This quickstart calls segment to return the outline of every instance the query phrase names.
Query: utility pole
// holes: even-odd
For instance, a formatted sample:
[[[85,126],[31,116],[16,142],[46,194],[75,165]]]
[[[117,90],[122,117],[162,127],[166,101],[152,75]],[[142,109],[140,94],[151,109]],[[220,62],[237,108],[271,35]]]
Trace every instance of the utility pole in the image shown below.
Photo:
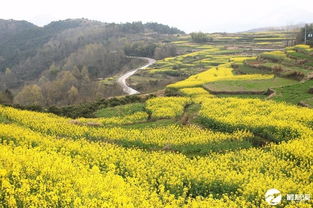
[[[307,43],[307,25],[305,23],[305,34],[304,41],[306,45]]]

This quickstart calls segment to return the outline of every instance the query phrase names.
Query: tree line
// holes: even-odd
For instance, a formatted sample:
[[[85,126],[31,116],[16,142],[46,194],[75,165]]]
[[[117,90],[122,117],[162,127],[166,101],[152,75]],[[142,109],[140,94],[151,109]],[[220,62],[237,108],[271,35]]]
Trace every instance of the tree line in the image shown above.
[[[299,30],[301,31],[297,34],[296,41],[298,43],[304,43],[305,41],[305,34],[307,37],[306,43],[312,46],[313,46],[313,36],[309,35],[312,34],[313,34],[313,24],[308,24],[306,25]]]

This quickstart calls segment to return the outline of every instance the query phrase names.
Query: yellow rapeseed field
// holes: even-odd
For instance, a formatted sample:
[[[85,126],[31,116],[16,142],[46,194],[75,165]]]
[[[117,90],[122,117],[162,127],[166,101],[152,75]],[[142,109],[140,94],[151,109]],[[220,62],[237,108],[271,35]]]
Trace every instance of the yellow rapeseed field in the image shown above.
[[[213,68],[210,69],[201,73],[194,75],[191,76],[185,80],[174,83],[167,86],[169,88],[180,88],[197,87],[201,86],[207,83],[222,80],[256,80],[267,79],[271,79],[275,76],[271,75],[254,74],[242,75],[234,75],[232,71],[233,71],[230,64],[222,64],[217,67]]]
[[[140,129],[131,129],[119,127],[96,127],[76,125],[68,119],[49,114],[18,110],[8,107],[0,107],[0,115],[14,123],[0,124],[0,194],[2,206],[49,207],[53,206],[70,207],[240,207],[268,207],[263,197],[266,190],[273,187],[278,189],[285,195],[289,193],[312,194],[313,186],[311,179],[312,175],[313,139],[311,130],[313,110],[295,107],[284,104],[254,99],[216,98],[201,99],[200,116],[204,118],[204,122],[213,122],[212,126],[229,128],[231,134],[207,130],[196,126],[184,126],[172,125],[161,127],[152,127]],[[273,143],[266,149],[251,147],[228,149],[229,145],[244,144],[244,141],[251,140],[255,132],[264,136],[290,135],[286,138],[278,137],[274,140],[284,142]],[[290,207],[310,207],[310,202],[305,201],[295,204],[284,199],[281,206]],[[202,152],[207,154],[191,157],[186,156],[187,153],[198,154]],[[226,152],[221,153],[211,148],[225,148]],[[192,101],[188,100],[180,100],[182,105]],[[128,146],[121,141],[125,140],[133,145]],[[174,98],[166,100],[169,104]],[[283,122],[288,119],[289,126]]]
[[[222,98],[215,97],[201,87],[205,83],[221,80],[247,80],[272,79],[273,75],[250,74],[246,75],[234,75],[231,63],[239,63],[255,57],[226,57],[222,59],[230,61],[168,86],[177,89],[184,96],[158,97],[148,99],[138,111],[122,116],[95,118],[84,118],[72,119],[50,114],[17,109],[0,105],[0,208],[27,207],[84,207],[175,208],[179,207],[190,208],[269,208],[264,196],[267,190],[275,188],[282,193],[282,202],[276,207],[297,208],[312,208],[313,184],[313,110],[284,103],[258,99]],[[201,62],[210,62],[211,53],[220,52],[218,48],[206,46],[204,50],[172,58],[161,60],[162,64],[186,61],[192,57],[202,57]],[[292,201],[287,199],[287,194],[301,194],[312,197],[311,200]],[[282,52],[270,52],[264,56],[283,58]],[[301,49],[308,50],[305,46],[297,46]]]
[[[192,101],[188,98],[182,97],[156,97],[158,98],[153,98],[148,100],[146,103],[146,108],[152,112],[152,117],[155,118],[171,118],[176,117],[182,115],[184,108],[187,104],[191,102]]]

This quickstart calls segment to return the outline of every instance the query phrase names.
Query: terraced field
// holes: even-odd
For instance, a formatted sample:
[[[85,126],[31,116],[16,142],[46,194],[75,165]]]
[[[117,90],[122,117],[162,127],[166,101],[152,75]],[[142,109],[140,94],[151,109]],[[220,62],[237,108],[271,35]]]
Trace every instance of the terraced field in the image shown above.
[[[294,33],[271,33],[268,32],[264,33],[254,33],[226,34],[222,33],[210,34],[213,40],[210,42],[203,44],[192,42],[189,36],[182,36],[177,40],[170,43],[177,45],[179,55],[175,57],[171,57],[159,60],[153,65],[145,70],[140,71],[130,78],[129,82],[133,88],[143,92],[152,92],[163,89],[165,86],[187,78],[192,75],[199,73],[226,63],[232,63],[236,68],[234,66],[234,73],[245,74],[266,74],[271,72],[253,67],[253,69],[246,64],[240,63],[245,59],[250,59],[253,63],[254,58],[263,52],[270,51],[277,49],[281,50],[294,39]]]
[[[313,68],[309,66],[311,61],[312,53],[310,48],[304,45],[297,45],[292,47],[288,47],[281,51],[264,52],[255,57],[253,56],[230,55],[226,58],[223,63],[216,66],[207,66],[208,69],[197,74],[192,75],[185,79],[172,84],[167,85],[166,89],[171,94],[175,94],[186,95],[185,90],[192,94],[188,88],[195,88],[203,94],[206,90],[211,95],[215,95],[219,97],[231,96],[240,97],[251,97],[266,98],[295,104],[299,104],[309,106],[312,102],[312,92],[309,91],[313,86],[311,80],[313,76]],[[297,52],[299,58],[290,56],[291,51]],[[210,53],[205,50],[196,53]],[[183,56],[192,56],[194,53]]]
[[[301,194],[313,197],[313,109],[294,105],[299,102],[312,103],[310,72],[311,49],[302,45],[287,48],[283,50],[258,54],[244,54],[242,49],[228,49],[213,45],[196,45],[184,40],[178,40],[181,47],[198,47],[198,51],[162,60],[142,72],[145,76],[154,78],[165,75],[184,74],[179,81],[166,85],[166,96],[157,96],[144,101],[110,107],[101,107],[94,112],[94,117],[72,119],[51,114],[22,110],[0,105],[0,207],[140,207],[144,208],[151,207],[218,207],[248,207],[270,207],[263,196],[268,189],[275,188],[281,191],[283,201],[275,207],[299,207],[308,208],[313,206],[312,200],[287,200],[287,194]],[[254,37],[256,44],[268,41],[282,41],[284,37],[269,37],[265,33]],[[249,40],[243,35],[238,38],[234,36],[217,39],[217,42],[230,42],[234,39],[244,42]]]

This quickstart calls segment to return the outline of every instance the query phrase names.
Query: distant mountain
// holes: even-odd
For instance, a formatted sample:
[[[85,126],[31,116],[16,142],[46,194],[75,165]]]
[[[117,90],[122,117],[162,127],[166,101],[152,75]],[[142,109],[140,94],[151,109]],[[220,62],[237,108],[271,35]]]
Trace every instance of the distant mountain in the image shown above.
[[[247,33],[252,32],[250,33],[259,32],[278,31],[285,31],[300,30],[300,28],[304,26],[306,24],[302,23],[300,24],[284,26],[280,26],[266,27],[256,28],[241,32],[239,33],[244,33],[249,32]]]
[[[51,38],[64,31],[73,28],[78,27],[83,25],[83,21],[79,20],[68,20],[56,22],[53,22],[48,25],[44,27],[39,27],[33,24],[26,21],[4,20],[0,20],[0,71],[2,71],[9,66],[10,68],[17,64],[20,64],[28,58],[35,55],[38,49],[48,42]]]
[[[4,20],[0,19],[0,34],[1,40],[3,37],[4,39],[6,35],[14,35],[25,31],[34,29],[38,28],[37,26],[33,24],[26,21],[7,20]]]

